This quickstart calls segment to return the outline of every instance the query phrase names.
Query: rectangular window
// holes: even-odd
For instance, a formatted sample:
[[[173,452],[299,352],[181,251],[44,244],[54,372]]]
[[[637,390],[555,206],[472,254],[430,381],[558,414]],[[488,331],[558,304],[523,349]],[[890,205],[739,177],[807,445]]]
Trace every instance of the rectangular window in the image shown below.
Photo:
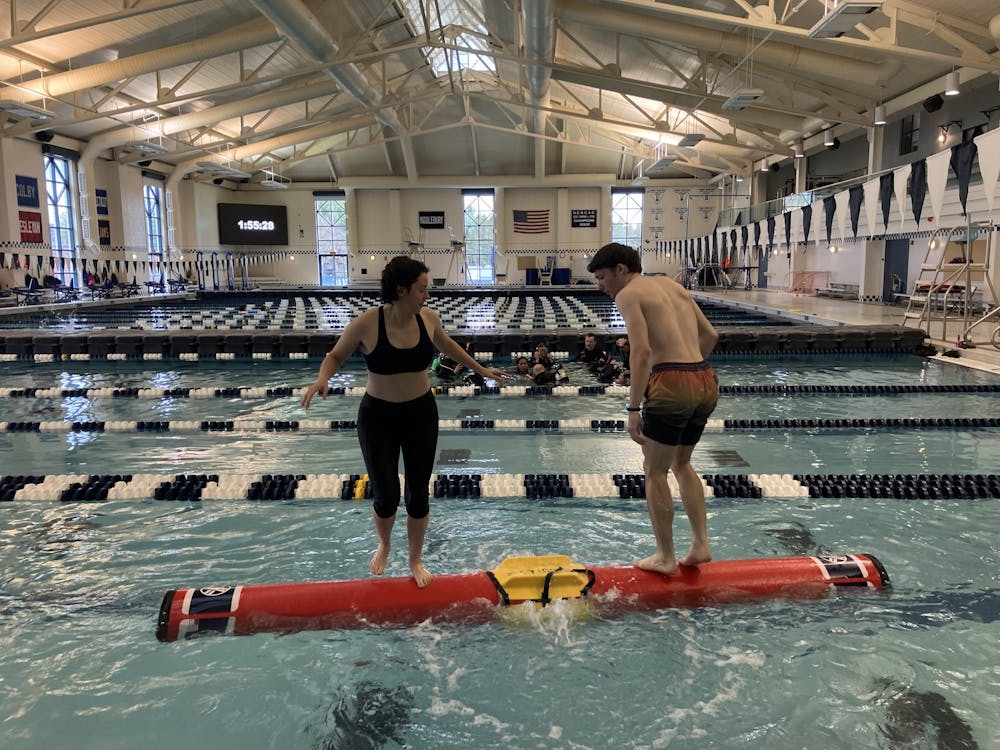
[[[163,256],[163,223],[162,200],[162,188],[158,185],[148,183],[144,185],[144,199],[147,243],[147,249],[150,261],[157,262],[162,262]]]
[[[314,199],[316,222],[317,252],[320,275],[320,284],[326,286],[345,286],[349,284],[346,196],[319,196]]]
[[[918,150],[919,144],[919,134],[920,124],[919,113],[917,112],[904,116],[900,121],[899,154],[900,156],[912,153]]]
[[[65,284],[72,284],[73,275],[72,266],[68,261],[76,256],[74,196],[73,181],[75,171],[70,160],[64,157],[46,153],[44,157],[44,164],[51,247],[56,260],[54,273]]]
[[[495,206],[493,193],[469,193],[463,195],[465,248],[467,275],[467,282],[473,285],[490,285],[495,283],[494,269]]]
[[[612,190],[612,206],[611,237],[612,241],[630,246],[641,252],[642,236],[644,191],[638,190]]]

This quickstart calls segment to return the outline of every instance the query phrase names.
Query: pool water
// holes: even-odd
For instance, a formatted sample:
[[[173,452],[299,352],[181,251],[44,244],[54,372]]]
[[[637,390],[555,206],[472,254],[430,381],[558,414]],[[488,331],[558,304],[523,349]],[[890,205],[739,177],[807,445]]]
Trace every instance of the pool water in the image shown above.
[[[224,433],[133,433],[0,434],[0,455],[16,456],[17,474],[250,472],[259,473],[363,473],[355,432],[347,431],[324,434]],[[780,473],[938,473],[993,472],[1000,464],[999,429],[938,430],[892,429],[734,430],[707,434],[695,452],[695,465],[701,472]],[[625,435],[566,431],[542,436],[533,431],[454,431],[441,432],[436,470],[441,473],[641,473],[641,454]],[[355,420],[360,397],[334,395],[304,412],[295,396],[249,398],[10,398],[2,399],[2,421],[213,420]],[[315,379],[316,362],[145,363],[132,361],[109,364],[76,362],[53,365],[10,364],[3,384],[10,388],[152,388],[300,388]],[[722,385],[841,385],[973,385],[997,383],[997,377],[911,356],[834,358],[807,356],[780,360],[721,360],[716,367]],[[999,414],[1000,393],[908,393],[880,396],[829,394],[724,395],[713,419],[928,417],[970,417]],[[622,395],[507,397],[438,397],[440,419],[624,419]],[[364,372],[356,362],[332,380],[339,387],[364,386]],[[595,384],[588,373],[570,364],[570,384]]]
[[[719,748],[1000,747],[1000,671],[995,653],[1000,631],[1000,501],[767,498],[709,501],[710,540],[717,559],[855,552],[873,553],[885,564],[894,585],[884,592],[841,592],[827,599],[668,610],[601,620],[575,606],[556,606],[539,615],[523,611],[481,627],[423,625],[419,628],[202,638],[163,645],[154,639],[156,611],[165,590],[189,586],[364,578],[374,539],[367,503],[332,501],[166,503],[152,501],[75,504],[23,501],[0,504],[0,701],[4,746],[106,748],[209,746],[216,748],[514,747],[519,748]],[[0,436],[1,473],[328,473],[363,469],[354,434],[349,432],[318,435],[274,434],[11,433]],[[641,499],[434,499],[424,561],[434,573],[483,570],[517,554],[567,554],[584,565],[624,564],[652,550],[649,521]],[[1000,463],[995,430],[738,430],[707,435],[694,456],[700,472],[993,472]],[[639,450],[622,434],[441,433],[437,472],[639,472]],[[4,386],[270,387],[303,385],[313,379],[317,363],[133,363],[5,365]],[[255,399],[1,399],[2,420],[303,419],[294,397]],[[805,358],[719,362],[721,383],[994,384],[997,379],[914,357]],[[1000,394],[940,394],[867,397],[774,394],[724,397],[716,417],[994,415]],[[440,398],[442,419],[476,411],[514,418],[618,418],[620,396]],[[359,398],[336,396],[311,408],[309,419],[353,419]],[[406,575],[404,534],[399,524],[387,574]],[[674,527],[682,550],[689,533],[681,512]],[[362,384],[358,369],[337,377],[340,385]]]

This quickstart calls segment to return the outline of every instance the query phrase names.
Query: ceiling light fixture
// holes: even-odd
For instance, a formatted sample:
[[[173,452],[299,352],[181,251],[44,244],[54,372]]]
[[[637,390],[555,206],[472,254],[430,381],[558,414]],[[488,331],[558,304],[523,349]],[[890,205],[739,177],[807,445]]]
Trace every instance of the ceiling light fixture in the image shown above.
[[[873,116],[874,125],[878,126],[886,124],[886,113],[884,104],[880,104],[875,106],[874,113],[874,118]]]
[[[237,169],[224,166],[208,161],[198,161],[197,166],[201,168],[223,177],[229,177],[235,179],[248,179],[252,176],[250,174]]]
[[[946,75],[944,93],[947,96],[955,96],[960,93],[959,80],[959,75],[957,71],[954,70]]]
[[[839,37],[851,30],[861,22],[865,16],[881,8],[884,0],[827,0],[825,14],[808,32],[809,38],[834,38]]]
[[[765,95],[762,89],[752,88],[741,88],[734,92],[721,106],[722,109],[732,111],[745,109]]]
[[[795,145],[794,154],[794,158],[798,159],[804,157],[804,146],[802,141],[798,141]]]
[[[44,121],[55,119],[55,113],[45,109],[30,104],[14,101],[0,99],[0,111],[4,111],[10,114],[18,117]]]
[[[168,149],[156,143],[145,141],[131,141],[122,145],[125,147],[144,154],[160,155],[167,153]]]
[[[829,129],[824,132],[824,146],[829,147],[834,146],[834,137],[832,131]]]
[[[676,145],[680,147],[693,147],[706,138],[705,134],[701,133],[690,133],[683,136],[679,142]]]

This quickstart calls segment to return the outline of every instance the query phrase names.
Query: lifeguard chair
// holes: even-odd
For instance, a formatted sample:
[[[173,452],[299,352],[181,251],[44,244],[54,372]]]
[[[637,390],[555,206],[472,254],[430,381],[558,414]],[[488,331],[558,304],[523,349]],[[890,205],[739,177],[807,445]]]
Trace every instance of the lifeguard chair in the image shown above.
[[[555,268],[556,256],[551,255],[546,257],[545,263],[543,267],[539,269],[539,285],[551,285],[554,268]]]

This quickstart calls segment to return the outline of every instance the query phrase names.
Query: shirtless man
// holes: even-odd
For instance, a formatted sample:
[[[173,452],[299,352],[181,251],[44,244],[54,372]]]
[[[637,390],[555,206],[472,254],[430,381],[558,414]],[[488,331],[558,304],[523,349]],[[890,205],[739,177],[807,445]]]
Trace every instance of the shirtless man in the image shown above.
[[[679,284],[665,277],[641,277],[641,258],[633,248],[613,242],[601,248],[587,266],[599,288],[613,298],[627,328],[630,347],[631,380],[628,407],[628,434],[643,449],[647,504],[657,546],[655,554],[635,562],[636,567],[669,575],[677,573],[677,564],[695,566],[711,560],[703,486],[689,459],[718,400],[718,381],[706,359],[720,338],[687,291]],[[667,480],[669,470],[673,470],[693,533],[689,552],[678,561],[675,555],[672,525],[675,508]]]

